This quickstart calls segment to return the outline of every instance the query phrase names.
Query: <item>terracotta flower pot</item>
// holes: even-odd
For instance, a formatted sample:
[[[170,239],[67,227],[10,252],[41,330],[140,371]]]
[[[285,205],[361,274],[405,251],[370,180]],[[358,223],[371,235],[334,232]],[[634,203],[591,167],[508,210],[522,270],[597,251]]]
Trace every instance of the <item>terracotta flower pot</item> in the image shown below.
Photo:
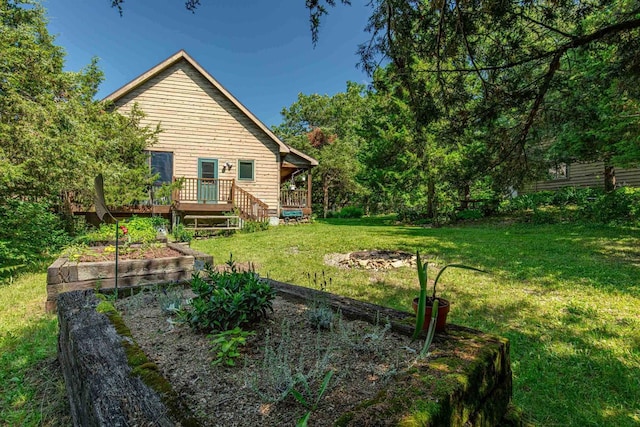
[[[437,298],[439,302],[438,307],[438,313],[436,325],[436,332],[440,332],[445,330],[446,326],[446,321],[450,308],[450,304],[448,300],[441,298]],[[425,310],[425,318],[423,326],[423,330],[427,330],[429,326],[431,320],[432,312],[432,302],[427,298],[427,304]],[[413,305],[413,309],[417,314],[418,303],[418,299],[417,297],[413,299],[412,307]]]

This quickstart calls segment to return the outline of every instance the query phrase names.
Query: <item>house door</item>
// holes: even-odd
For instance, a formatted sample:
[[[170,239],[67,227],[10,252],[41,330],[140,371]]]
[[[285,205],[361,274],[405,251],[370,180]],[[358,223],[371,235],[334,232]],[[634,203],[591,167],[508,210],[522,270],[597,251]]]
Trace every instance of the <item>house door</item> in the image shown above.
[[[199,203],[216,203],[218,199],[218,184],[217,180],[218,168],[218,161],[215,159],[198,159],[198,199]]]

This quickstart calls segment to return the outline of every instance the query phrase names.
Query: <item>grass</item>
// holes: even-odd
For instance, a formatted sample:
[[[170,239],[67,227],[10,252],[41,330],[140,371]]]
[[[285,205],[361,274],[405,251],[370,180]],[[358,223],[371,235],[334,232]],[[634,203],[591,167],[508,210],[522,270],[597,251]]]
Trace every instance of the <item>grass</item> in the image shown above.
[[[56,360],[57,322],[55,315],[49,315],[44,312],[46,273],[28,273],[20,276],[10,284],[0,284],[0,391],[0,426],[61,426],[70,424],[64,385]]]
[[[324,273],[332,292],[409,311],[411,299],[419,292],[415,269],[403,268],[383,273],[342,270],[324,265],[323,256],[328,253],[373,249],[417,251],[438,264],[459,262],[491,271],[489,275],[461,270],[447,271],[441,279],[438,293],[452,301],[451,322],[502,335],[511,340],[512,367],[514,372],[514,400],[528,415],[535,424],[547,426],[631,426],[640,424],[640,230],[636,228],[572,225],[506,225],[495,223],[433,229],[417,227],[393,226],[391,218],[319,221],[309,225],[278,227],[260,232],[192,242],[194,247],[213,254],[217,264],[226,261],[231,251],[238,261],[254,261],[261,273],[275,279],[307,286],[318,286],[306,276]],[[62,379],[55,361],[57,328],[56,317],[44,313],[46,273],[23,274],[11,284],[0,285],[0,425],[71,425]]]
[[[415,269],[404,268],[383,273],[342,270],[324,265],[323,256],[328,253],[373,249],[419,251],[437,264],[459,262],[491,271],[489,275],[461,270],[449,270],[442,278],[438,294],[452,301],[451,322],[501,335],[510,339],[514,386],[514,402],[524,410],[535,424],[549,426],[631,426],[640,424],[640,230],[634,228],[560,224],[548,225],[510,225],[495,223],[433,229],[417,227],[391,226],[391,218],[319,221],[311,225],[278,227],[262,232],[194,242],[194,247],[214,255],[216,263],[225,262],[231,252],[238,261],[253,261],[261,273],[274,279],[314,287],[314,280],[308,280],[308,273],[331,278],[330,292],[409,311],[411,300],[419,291]]]

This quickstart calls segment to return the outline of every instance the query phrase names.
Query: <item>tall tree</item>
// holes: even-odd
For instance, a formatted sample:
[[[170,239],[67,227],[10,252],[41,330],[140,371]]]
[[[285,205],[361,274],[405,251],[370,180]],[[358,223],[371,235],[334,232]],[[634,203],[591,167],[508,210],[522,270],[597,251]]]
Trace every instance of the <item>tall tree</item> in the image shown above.
[[[325,218],[330,209],[356,201],[365,191],[357,180],[361,167],[357,156],[361,142],[358,130],[367,107],[364,95],[364,86],[349,82],[346,91],[333,96],[313,94],[309,95],[299,94],[297,101],[288,108],[282,109],[283,122],[274,128],[274,132],[288,143],[319,159],[319,165],[314,175],[315,183],[314,188],[321,189],[321,193],[314,193],[315,202],[321,201]]]
[[[514,180],[522,179],[527,169],[529,157],[539,141],[536,127],[540,122],[541,112],[549,107],[548,96],[561,82],[578,76],[566,72],[570,67],[569,53],[597,51],[603,47],[616,46],[615,55],[603,67],[625,71],[624,79],[636,79],[639,72],[637,52],[640,21],[640,2],[630,1],[548,2],[544,1],[520,2],[480,2],[452,1],[428,2],[408,0],[378,0],[373,2],[373,11],[368,28],[372,35],[372,41],[360,47],[363,66],[372,72],[382,58],[388,58],[397,69],[399,79],[410,92],[412,109],[419,113],[422,109],[421,101],[429,91],[451,105],[456,105],[457,87],[476,88],[476,106],[472,112],[473,123],[492,130],[485,141],[492,156],[491,170],[499,168],[502,173],[515,172]],[[425,74],[434,74],[440,87],[437,93],[423,83]]]
[[[592,161],[604,161],[603,175],[605,191],[612,191],[615,187],[615,167],[640,167],[640,100],[636,97],[637,86],[629,87],[619,69],[607,66],[616,54],[616,49],[610,46],[604,46],[599,51],[577,52],[571,56],[571,67],[568,71],[572,76],[550,94],[553,108],[548,108],[544,117],[545,135],[549,145],[548,158],[553,162]]]
[[[157,130],[140,127],[141,112],[136,110],[128,118],[110,110],[106,104],[93,100],[103,76],[94,61],[81,72],[67,72],[63,70],[64,51],[54,44],[54,38],[47,32],[45,11],[38,1],[26,0],[0,0],[0,195],[3,200],[10,198],[28,199],[58,203],[63,192],[74,192],[79,200],[91,204],[94,178],[101,171],[109,184],[107,190],[111,203],[125,203],[145,198],[144,186],[151,182],[144,148],[153,143]]]

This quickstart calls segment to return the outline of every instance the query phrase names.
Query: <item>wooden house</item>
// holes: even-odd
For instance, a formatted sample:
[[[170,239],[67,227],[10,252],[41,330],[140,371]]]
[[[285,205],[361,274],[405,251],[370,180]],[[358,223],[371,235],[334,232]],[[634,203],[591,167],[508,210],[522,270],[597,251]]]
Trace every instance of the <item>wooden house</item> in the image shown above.
[[[266,220],[286,216],[311,215],[311,170],[319,164],[315,159],[287,145],[280,139],[185,51],[181,50],[106,97],[121,112],[129,111],[136,103],[146,115],[142,124],[153,126],[159,123],[162,131],[156,144],[149,148],[150,166],[153,172],[159,174],[157,186],[179,180],[183,185],[168,198],[155,198],[149,206],[156,213],[172,213],[174,218],[214,216],[236,211],[242,220]]]
[[[561,164],[549,171],[549,178],[546,180],[529,183],[522,190],[523,193],[527,193],[546,190],[554,191],[566,187],[570,187],[583,188],[587,187],[603,189],[605,184],[605,166],[603,162],[574,162],[576,163]],[[640,168],[633,168],[629,169],[619,168],[614,169],[616,187],[624,186],[635,187],[640,187]]]

